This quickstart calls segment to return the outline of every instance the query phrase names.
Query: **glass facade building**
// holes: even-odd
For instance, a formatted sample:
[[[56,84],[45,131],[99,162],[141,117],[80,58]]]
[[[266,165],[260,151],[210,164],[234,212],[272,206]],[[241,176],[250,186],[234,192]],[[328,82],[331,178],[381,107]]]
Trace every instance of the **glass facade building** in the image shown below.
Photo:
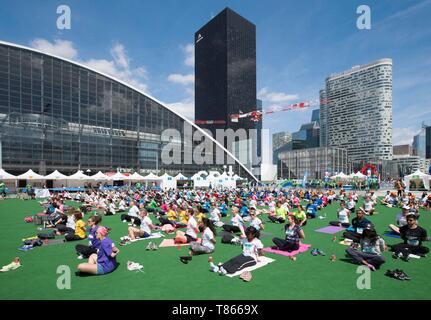
[[[212,147],[205,150],[213,160],[217,152],[222,152],[227,164],[233,164],[234,171],[245,178],[254,180],[254,176],[230,154],[199,128],[155,99],[123,82],[76,63],[28,48],[0,41],[0,166],[12,173],[22,173],[30,168],[42,174],[49,173],[56,169],[66,174],[76,172],[76,170],[107,171],[120,168],[125,171],[182,173],[190,175],[202,170],[219,170],[222,166],[214,161],[196,164],[192,156],[201,141],[193,142],[192,136],[197,134],[207,137]],[[163,139],[164,129],[176,129],[184,141],[177,141],[181,151],[181,161],[177,163],[166,163],[162,158],[162,149],[175,141]]]

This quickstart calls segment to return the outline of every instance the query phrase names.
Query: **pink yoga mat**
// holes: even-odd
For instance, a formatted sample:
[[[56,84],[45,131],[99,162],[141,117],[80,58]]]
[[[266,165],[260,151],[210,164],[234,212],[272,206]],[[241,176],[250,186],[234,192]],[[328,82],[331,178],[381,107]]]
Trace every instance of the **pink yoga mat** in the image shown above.
[[[174,247],[183,246],[187,246],[191,245],[189,243],[183,244],[175,244],[174,239],[165,239],[160,243],[159,247]],[[201,242],[201,239],[199,238],[198,237],[197,242]]]
[[[304,252],[308,250],[311,246],[312,245],[306,244],[301,244],[298,250],[290,252],[273,249],[271,247],[265,248],[264,247],[263,251],[275,254],[277,254],[290,257],[291,256],[295,256],[296,254]]]

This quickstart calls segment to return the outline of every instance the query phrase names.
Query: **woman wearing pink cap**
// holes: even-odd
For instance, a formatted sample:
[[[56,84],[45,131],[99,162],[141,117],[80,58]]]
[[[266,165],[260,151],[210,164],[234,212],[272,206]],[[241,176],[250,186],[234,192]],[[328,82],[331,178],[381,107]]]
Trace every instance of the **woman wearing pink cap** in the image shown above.
[[[78,270],[83,273],[87,273],[91,274],[98,275],[104,274],[112,272],[116,268],[117,264],[116,257],[120,251],[114,244],[112,240],[107,237],[108,231],[106,227],[99,227],[97,231],[96,236],[100,241],[100,246],[98,250],[97,254],[92,254],[89,258],[88,263],[82,263],[78,265]]]

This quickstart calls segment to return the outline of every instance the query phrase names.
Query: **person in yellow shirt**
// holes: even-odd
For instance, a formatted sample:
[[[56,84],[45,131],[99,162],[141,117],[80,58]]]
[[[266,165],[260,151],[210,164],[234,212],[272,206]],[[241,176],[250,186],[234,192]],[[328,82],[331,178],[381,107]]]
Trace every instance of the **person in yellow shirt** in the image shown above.
[[[293,211],[292,214],[296,219],[298,221],[298,225],[301,226],[301,227],[306,225],[307,221],[307,216],[302,206],[300,204],[297,211]]]
[[[86,226],[84,221],[82,220],[83,216],[81,212],[77,210],[74,214],[75,218],[75,229],[74,233],[67,233],[65,236],[65,240],[68,241],[74,241],[81,240],[86,238]]]
[[[198,211],[195,215],[195,219],[197,220],[198,224],[201,224],[203,218],[204,218],[207,216],[203,213],[203,209],[201,205],[198,205],[197,207],[197,211]]]
[[[281,206],[281,202],[279,201],[277,201],[275,210],[276,212],[275,216],[269,215],[268,217],[272,222],[277,223],[284,223],[286,220],[287,211],[285,207]]]
[[[168,210],[166,214],[166,217],[163,216],[159,217],[159,222],[160,220],[161,225],[170,224],[174,226],[176,226],[177,222],[177,213],[173,208],[173,204],[169,205]]]

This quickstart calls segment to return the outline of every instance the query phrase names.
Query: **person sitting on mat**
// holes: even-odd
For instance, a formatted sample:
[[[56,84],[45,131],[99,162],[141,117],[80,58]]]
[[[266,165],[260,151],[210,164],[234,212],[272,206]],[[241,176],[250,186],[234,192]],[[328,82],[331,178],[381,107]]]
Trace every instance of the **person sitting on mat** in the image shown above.
[[[307,214],[305,212],[302,206],[298,204],[298,208],[295,212],[294,210],[291,215],[292,215],[296,218],[298,225],[302,227],[305,226],[306,226],[308,218],[312,218],[316,217],[310,216]]]
[[[134,224],[138,226],[140,225],[141,221],[139,218],[139,209],[134,201],[131,201],[130,204],[130,208],[128,212],[128,214],[122,214],[121,217],[122,222],[132,222],[132,224]]]
[[[186,264],[192,260],[192,255],[209,254],[215,251],[216,238],[215,240],[216,231],[214,226],[210,219],[203,217],[201,225],[203,229],[202,238],[202,244],[195,241],[191,242],[190,245],[189,256],[184,256],[180,257],[180,261]]]
[[[99,248],[100,246],[100,241],[101,240],[97,239],[96,233],[98,229],[98,224],[102,221],[102,217],[94,215],[95,216],[92,216],[88,219],[87,224],[89,227],[89,233],[88,237],[89,241],[89,246],[78,244],[75,248],[78,255],[78,259],[88,258],[91,254],[95,254]]]
[[[199,233],[199,230],[197,222],[194,216],[197,211],[196,209],[190,208],[187,211],[187,215],[188,219],[187,228],[185,233],[181,231],[177,231],[175,239],[175,243],[180,243],[184,244],[186,243],[190,243],[194,241],[197,241],[197,233]]]
[[[142,209],[140,212],[140,219],[141,221],[140,228],[138,228],[131,226],[128,229],[128,233],[130,240],[126,239],[122,240],[119,245],[125,245],[130,241],[132,242],[136,240],[136,237],[143,238],[147,238],[151,236],[151,230],[154,230],[158,228],[152,223],[152,222],[146,210]]]
[[[244,222],[242,218],[239,213],[239,209],[237,206],[233,206],[232,209],[232,214],[233,216],[231,220],[231,225],[225,224],[222,227],[225,231],[233,233],[237,233],[239,232],[241,233],[241,237],[245,237],[244,226]]]
[[[220,222],[222,215],[221,217],[221,213],[215,202],[212,202],[212,207],[210,215],[210,219],[213,223]]]
[[[256,208],[255,206],[251,206],[250,209],[250,215],[251,219],[250,222],[250,226],[254,227],[255,229],[259,231],[264,229],[264,226],[261,220],[257,216]]]
[[[66,234],[65,236],[65,240],[68,241],[74,241],[81,240],[86,238],[86,233],[85,222],[82,220],[83,216],[81,212],[76,210],[74,214],[75,220],[75,230],[72,232]]]
[[[56,227],[56,233],[57,235],[61,235],[65,233],[74,233],[75,231],[75,215],[74,217],[75,210],[73,207],[69,207],[67,210],[67,219],[66,224],[57,224]]]
[[[96,233],[96,237],[100,242],[100,246],[96,254],[92,254],[89,258],[88,263],[82,263],[78,265],[78,270],[82,273],[86,273],[96,275],[100,275],[109,273],[115,270],[117,266],[116,256],[118,255],[120,251],[115,245],[111,239],[107,237],[108,233],[108,229],[105,227],[99,227]]]
[[[380,268],[383,263],[385,263],[385,259],[382,255],[382,251],[387,251],[387,247],[384,240],[377,234],[372,224],[369,224],[365,226],[364,230],[360,239],[360,249],[354,246],[347,249],[346,250],[347,255],[352,259],[354,263],[358,264],[362,264],[366,266],[373,271]]]
[[[306,210],[306,215],[311,219],[316,217],[318,210],[318,205],[313,201],[308,204],[307,203]]]
[[[405,204],[402,208],[402,212],[396,215],[396,225],[392,224],[389,225],[389,228],[394,232],[398,234],[400,233],[399,228],[400,230],[400,227],[407,225],[407,216],[410,212],[410,207],[406,205]]]
[[[350,225],[349,219],[351,212],[350,210],[346,208],[346,205],[344,201],[341,201],[340,204],[340,208],[337,212],[338,221],[333,221],[329,222],[330,225],[335,226],[349,227]]]
[[[356,216],[352,221],[352,225],[348,228],[346,232],[343,233],[344,238],[353,240],[355,242],[359,242],[363,232],[363,229],[369,224],[373,224],[366,218],[365,217],[365,212],[363,208],[359,208],[356,212]]]
[[[269,217],[268,217],[272,222],[277,223],[284,223],[286,220],[287,211],[286,208],[281,205],[281,201],[277,201],[275,211],[276,211],[276,215],[274,216],[269,215]]]
[[[427,232],[423,227],[418,226],[417,221],[417,216],[411,213],[406,216],[407,224],[403,226],[399,229],[401,238],[404,242],[396,245],[392,245],[391,248],[394,253],[393,258],[402,258],[408,261],[409,257],[409,254],[420,255],[424,255],[429,252],[429,248],[422,246],[422,242],[427,240]]]
[[[259,231],[252,227],[248,227],[245,232],[246,237],[242,239],[242,243],[243,253],[231,259],[224,263],[217,266],[213,263],[210,256],[210,269],[211,271],[220,273],[221,275],[232,274],[239,271],[245,269],[243,268],[250,267],[256,265],[258,261],[258,257],[263,255],[263,244],[258,238]]]
[[[370,196],[367,196],[363,204],[363,210],[364,210],[366,215],[373,215],[375,211],[374,206],[374,202],[372,201]]]
[[[275,246],[271,247],[276,250],[286,251],[291,252],[299,249],[300,245],[300,241],[305,238],[305,234],[301,227],[298,224],[298,220],[292,215],[287,216],[287,222],[284,228],[285,234],[285,240],[276,237],[272,239]]]

